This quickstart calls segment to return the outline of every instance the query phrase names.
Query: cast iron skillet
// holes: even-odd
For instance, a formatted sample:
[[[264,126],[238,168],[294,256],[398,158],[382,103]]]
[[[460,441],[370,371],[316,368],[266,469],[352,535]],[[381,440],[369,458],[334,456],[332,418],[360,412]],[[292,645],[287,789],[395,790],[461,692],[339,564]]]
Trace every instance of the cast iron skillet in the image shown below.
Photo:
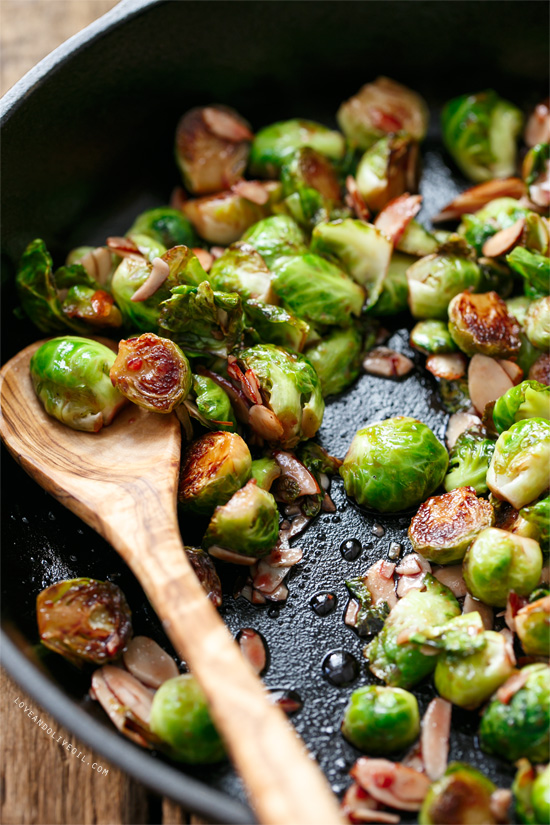
[[[548,5],[541,2],[338,2],[156,2],[137,0],[123,4],[55,51],[17,84],[2,100],[2,223],[3,361],[40,335],[29,322],[15,317],[14,267],[25,245],[34,237],[42,237],[59,261],[70,248],[85,243],[102,243],[108,234],[122,234],[141,210],[166,202],[178,178],[171,151],[175,122],[190,106],[213,101],[234,105],[256,128],[278,119],[303,116],[333,124],[337,105],[378,73],[395,77],[421,92],[432,106],[432,125],[424,149],[424,218],[429,218],[465,184],[441,149],[437,125],[440,103],[456,94],[492,87],[527,108],[547,93],[548,51]],[[3,461],[3,560],[2,595],[4,664],[26,692],[90,746],[157,791],[218,822],[253,822],[240,782],[229,766],[194,770],[177,766],[143,751],[116,734],[98,706],[86,697],[90,678],[38,646],[33,602],[40,589],[64,577],[83,576],[112,579],[123,588],[133,609],[135,630],[168,645],[156,618],[133,576],[103,540],[34,484],[6,454]],[[293,721],[338,793],[348,785],[347,771],[359,754],[337,731],[344,706],[353,688],[373,680],[360,657],[363,643],[341,620],[347,599],[344,579],[359,574],[396,540],[409,549],[405,534],[411,514],[388,518],[359,512],[347,499],[338,480],[332,487],[338,513],[321,515],[298,542],[304,549],[304,561],[290,573],[290,595],[285,606],[257,607],[231,597],[237,572],[227,566],[221,571],[226,592],[222,612],[232,632],[249,625],[263,633],[271,653],[266,685],[297,690],[305,704]],[[348,393],[329,402],[319,439],[328,450],[342,457],[356,429],[369,421],[406,413],[425,421],[442,438],[447,418],[438,401],[434,382],[417,361],[416,371],[401,383],[363,376]],[[495,781],[510,784],[511,766],[481,753],[475,738],[477,715],[454,709],[451,757],[477,765]],[[324,679],[320,662],[330,650],[343,649],[356,657],[359,674],[348,687],[335,687]],[[322,619],[308,605],[313,594],[327,590],[337,595],[337,609]],[[407,345],[406,320],[397,321],[390,345],[414,357]],[[345,561],[338,548],[348,538],[358,538],[363,551],[356,561]],[[423,712],[434,691],[429,683],[415,689]],[[186,543],[199,542],[203,525],[184,526]],[[375,523],[387,530],[381,539],[371,532]]]

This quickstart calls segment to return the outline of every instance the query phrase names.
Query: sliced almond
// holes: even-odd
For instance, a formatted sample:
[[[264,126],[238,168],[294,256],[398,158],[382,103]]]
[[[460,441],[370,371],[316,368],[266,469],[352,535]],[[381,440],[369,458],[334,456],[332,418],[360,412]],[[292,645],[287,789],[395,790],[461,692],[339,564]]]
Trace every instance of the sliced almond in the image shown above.
[[[146,300],[156,293],[168,278],[170,271],[168,263],[160,258],[153,258],[151,272],[149,276],[142,286],[138,288],[131,299],[134,302],[140,302]]]
[[[222,561],[235,564],[249,566],[255,563],[256,559],[255,558],[238,554],[217,545],[214,545],[208,548],[208,553],[212,556],[221,560]]]
[[[507,197],[518,199],[525,195],[526,189],[524,182],[520,178],[512,177],[511,178],[491,180],[470,188],[461,193],[439,213],[432,218],[432,223],[443,222],[458,219],[463,215],[476,212],[493,200],[502,197]]]
[[[478,416],[471,413],[463,412],[458,412],[450,416],[446,433],[446,441],[448,449],[451,450],[455,444],[459,436],[469,428],[481,425],[481,420]]]
[[[378,802],[400,810],[415,811],[420,810],[423,801],[429,789],[430,781],[427,776],[409,767],[383,759],[370,759],[362,756],[355,764],[350,772],[352,776],[361,787]]]
[[[265,205],[269,199],[269,193],[263,184],[258,181],[251,181],[241,180],[234,184],[231,188],[234,193],[253,203],[260,205]]]
[[[505,371],[508,375],[512,381],[514,385],[520,383],[523,377],[523,371],[521,367],[516,363],[512,361],[501,359],[497,359],[499,364]]]
[[[123,654],[123,661],[128,671],[141,682],[150,688],[157,688],[167,680],[178,676],[178,669],[174,660],[152,639],[142,636],[136,636],[130,642]]]
[[[218,137],[236,143],[243,141],[251,141],[255,138],[253,134],[242,119],[225,110],[215,107],[205,107],[202,111],[202,116],[205,123],[209,130]]]
[[[364,371],[370,374],[388,378],[399,378],[404,376],[411,372],[414,368],[414,362],[406,356],[385,347],[377,347],[368,352],[363,362]]]
[[[433,574],[436,579],[449,588],[456,598],[461,598],[467,595],[467,591],[462,572],[462,564],[443,566],[435,570]]]
[[[482,415],[487,404],[496,400],[515,385],[510,377],[497,360],[480,354],[475,354],[471,359],[468,369],[468,382],[470,398],[475,409]]]
[[[535,109],[529,118],[525,129],[524,138],[527,146],[533,147],[540,143],[546,143],[550,142],[550,103],[548,99],[537,105]]]
[[[521,217],[512,225],[501,230],[487,240],[484,244],[482,250],[484,256],[492,258],[498,257],[508,252],[520,241],[525,225],[525,218]]]
[[[267,648],[262,636],[256,631],[251,628],[244,628],[237,634],[237,640],[242,653],[257,674],[261,674],[265,669],[267,664]]]
[[[449,354],[431,355],[427,358],[425,366],[428,371],[438,378],[450,381],[460,379],[465,375],[467,361],[465,356],[461,353],[447,353]]]
[[[199,248],[192,248],[192,251],[199,261],[205,272],[209,272],[214,260],[212,254],[205,249]]]
[[[249,425],[256,434],[268,441],[279,441],[284,433],[283,427],[277,416],[273,412],[263,405],[253,405],[249,411]]]
[[[378,215],[374,222],[374,226],[385,234],[392,242],[396,246],[408,225],[419,211],[422,203],[422,196],[404,193],[387,204]]]
[[[447,766],[452,709],[451,703],[438,696],[430,702],[422,720],[421,743],[422,755],[426,773],[431,781],[437,780],[445,773]]]

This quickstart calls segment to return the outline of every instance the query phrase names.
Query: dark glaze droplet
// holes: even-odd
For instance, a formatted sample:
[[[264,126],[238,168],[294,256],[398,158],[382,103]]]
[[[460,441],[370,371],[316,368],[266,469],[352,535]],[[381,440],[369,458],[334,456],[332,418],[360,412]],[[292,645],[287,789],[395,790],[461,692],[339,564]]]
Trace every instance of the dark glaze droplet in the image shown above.
[[[348,652],[343,650],[333,650],[326,655],[322,663],[322,671],[325,678],[332,684],[339,687],[344,687],[352,683],[357,677],[359,673],[359,666],[354,656]]]
[[[362,546],[358,539],[348,539],[343,542],[340,547],[340,551],[343,557],[348,561],[352,561],[358,558],[362,551]]]
[[[302,709],[303,702],[299,694],[293,690],[282,688],[269,688],[269,700],[274,704],[278,705],[287,715],[291,715]]]
[[[313,610],[318,616],[323,617],[331,613],[335,608],[337,604],[337,598],[335,594],[330,592],[319,592],[313,596],[309,603]]]

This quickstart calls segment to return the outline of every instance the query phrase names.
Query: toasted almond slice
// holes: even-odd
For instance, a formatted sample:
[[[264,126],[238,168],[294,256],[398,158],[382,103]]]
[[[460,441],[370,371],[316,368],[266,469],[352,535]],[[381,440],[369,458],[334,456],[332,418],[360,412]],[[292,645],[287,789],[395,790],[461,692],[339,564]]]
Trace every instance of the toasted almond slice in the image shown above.
[[[240,180],[231,187],[233,192],[251,202],[260,205],[265,205],[269,199],[269,192],[261,182],[255,181]]]
[[[379,809],[378,803],[361,788],[355,781],[347,790],[343,798],[341,807],[342,813],[347,819],[353,823],[388,823],[388,825],[397,825],[400,820],[399,816]]]
[[[172,657],[167,654],[154,640],[143,636],[136,636],[130,642],[123,654],[124,665],[133,676],[148,687],[157,688],[166,681],[171,678],[178,676],[178,669]]]
[[[363,367],[366,373],[388,378],[399,378],[404,376],[411,372],[414,367],[414,363],[406,356],[391,349],[384,347],[376,347],[368,352],[363,362]]]
[[[112,262],[111,252],[105,247],[97,247],[85,255],[80,262],[84,267],[90,276],[96,280],[100,285],[105,285],[111,272]]]
[[[446,441],[449,451],[454,446],[459,436],[469,428],[475,426],[481,425],[481,420],[478,416],[471,413],[463,412],[458,412],[450,416],[446,433]]]
[[[352,175],[348,175],[345,182],[347,194],[345,199],[346,203],[354,212],[357,218],[366,223],[369,221],[370,216],[370,212],[363,198],[358,189],[356,181]]]
[[[499,231],[485,242],[482,249],[484,256],[492,258],[498,257],[510,251],[520,240],[525,226],[525,218],[521,217],[515,223],[508,227]]]
[[[499,364],[505,371],[508,375],[512,381],[514,385],[520,383],[523,377],[523,370],[519,365],[512,361],[501,359],[497,359]]]
[[[282,471],[282,475],[293,479],[299,486],[299,495],[315,495],[321,492],[318,484],[315,478],[305,466],[291,453],[279,450],[274,452],[273,456]]]
[[[217,545],[214,545],[207,549],[209,554],[225,562],[249,566],[255,563],[258,560],[255,558],[238,554]]]
[[[241,119],[236,117],[231,113],[215,107],[205,107],[202,111],[202,117],[209,130],[218,137],[236,143],[243,141],[251,141],[255,138],[250,130]]]
[[[543,102],[538,104],[529,118],[525,129],[524,138],[527,146],[532,147],[540,143],[546,143],[550,142],[550,103],[548,98]]]
[[[384,759],[370,759],[362,756],[355,764],[350,773],[362,788],[377,801],[388,806],[402,810],[415,811],[419,810],[430,786],[430,781],[424,774],[398,763],[394,763]]]
[[[303,556],[303,550],[299,547],[289,547],[287,543],[280,541],[271,552],[264,560],[271,567],[275,568],[279,567],[288,568],[294,566],[302,560]]]
[[[153,259],[151,272],[149,276],[142,286],[135,292],[131,299],[132,301],[137,302],[145,301],[154,294],[164,283],[168,277],[170,272],[169,266],[167,262],[158,257]]]
[[[461,215],[475,213],[495,198],[508,197],[518,199],[525,195],[526,189],[524,182],[520,178],[512,177],[511,178],[491,180],[470,188],[461,193],[439,213],[432,218],[432,223],[443,222],[458,219]]]
[[[368,589],[375,604],[387,603],[390,610],[397,602],[397,598],[395,592],[395,584],[393,578],[394,565],[390,575],[389,576],[390,564],[386,561],[381,559],[371,566],[366,573],[366,584]]]
[[[497,360],[480,354],[475,354],[471,359],[468,369],[468,382],[470,398],[475,409],[482,415],[487,404],[498,399],[514,385],[510,377]]]
[[[282,582],[278,588],[272,592],[264,595],[264,600],[275,601],[273,602],[285,601],[288,597],[289,590],[285,582]]]
[[[267,649],[263,638],[258,632],[251,628],[244,628],[237,634],[237,640],[242,653],[257,674],[261,674],[265,669],[267,664]]]
[[[445,772],[447,765],[452,709],[451,703],[438,697],[431,701],[425,713],[422,721],[421,742],[422,755],[426,773],[431,781],[439,779]]]
[[[130,673],[118,667],[106,665],[100,669],[108,688],[123,707],[128,709],[146,728],[149,724],[153,697],[153,692],[146,687]]]
[[[513,798],[511,789],[497,788],[491,795],[489,808],[497,823],[508,823],[510,820],[510,808]]]
[[[116,254],[121,257],[129,257],[144,258],[137,245],[131,240],[129,238],[116,236],[117,237],[108,237],[106,241],[107,247]]]
[[[462,572],[462,564],[457,564],[439,568],[433,572],[434,577],[444,585],[448,587],[456,598],[466,597],[467,591]]]
[[[432,373],[435,377],[447,380],[457,380],[464,376],[466,372],[466,357],[461,353],[447,353],[449,354],[431,355],[427,358],[425,366],[427,370]]]
[[[205,249],[201,248],[192,248],[192,251],[198,259],[205,272],[209,272],[214,260],[212,254]]]
[[[422,203],[422,195],[411,195],[406,192],[388,203],[377,216],[374,222],[374,226],[385,234],[392,242],[395,247],[402,236],[407,226],[419,211]]]
[[[497,691],[496,696],[499,702],[503,704],[508,704],[516,693],[525,685],[529,678],[530,674],[525,668],[511,675],[508,679]]]
[[[280,440],[284,432],[283,426],[277,417],[273,412],[263,405],[253,405],[249,411],[249,425],[256,434],[268,441],[276,441]]]

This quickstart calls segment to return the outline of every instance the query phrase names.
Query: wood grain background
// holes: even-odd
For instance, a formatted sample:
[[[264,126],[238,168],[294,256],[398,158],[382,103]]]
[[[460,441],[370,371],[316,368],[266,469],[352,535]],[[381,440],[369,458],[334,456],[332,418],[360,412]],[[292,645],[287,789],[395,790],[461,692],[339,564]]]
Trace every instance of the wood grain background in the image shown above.
[[[37,706],[9,677],[4,671],[0,671],[0,766],[1,776],[0,821],[5,825],[116,825],[155,823],[174,825],[201,821],[190,816],[170,800],[159,798],[77,740]],[[116,0],[0,0],[0,92],[1,96],[33,66],[61,43],[115,6]],[[15,703],[16,698],[35,709],[50,726],[90,756],[90,767],[83,764],[34,724]],[[108,771],[106,775],[90,768],[94,761]]]

